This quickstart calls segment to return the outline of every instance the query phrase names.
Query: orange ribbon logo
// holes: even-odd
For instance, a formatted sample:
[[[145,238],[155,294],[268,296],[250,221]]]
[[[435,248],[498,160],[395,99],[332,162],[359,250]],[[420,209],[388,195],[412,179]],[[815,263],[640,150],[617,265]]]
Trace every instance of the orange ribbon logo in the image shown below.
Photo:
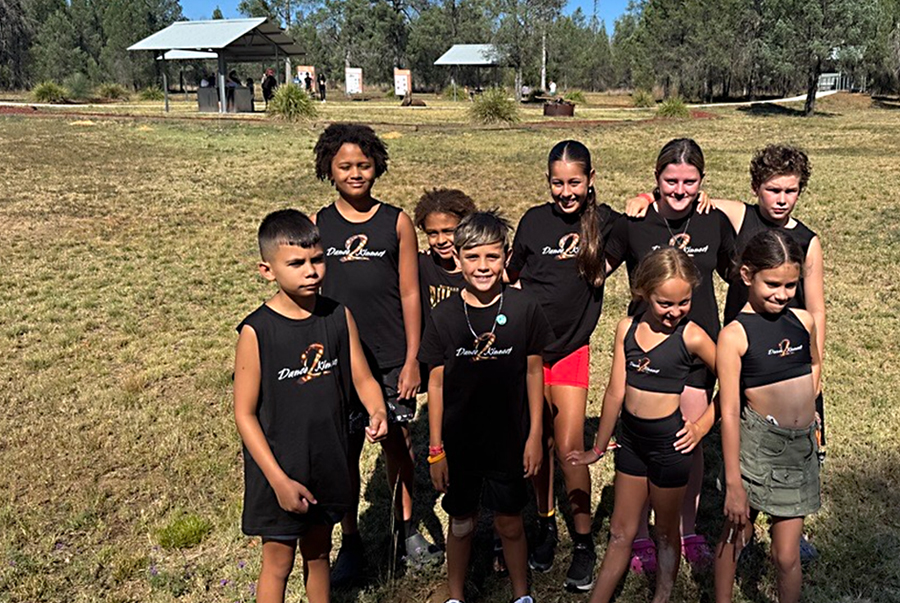
[[[356,261],[368,261],[370,258],[361,255],[365,248],[368,241],[367,235],[363,234],[358,234],[350,237],[346,240],[345,245],[346,255],[340,259],[341,262]]]
[[[685,251],[691,240],[690,234],[686,233],[681,233],[673,236],[669,241],[669,246],[674,247],[680,250]]]
[[[474,343],[474,347],[477,353],[473,358],[473,361],[491,360],[496,359],[494,356],[488,356],[496,339],[495,334],[489,332],[481,335],[476,338]]]
[[[563,260],[575,258],[578,253],[578,249],[580,241],[580,235],[577,233],[569,233],[560,238],[558,245],[561,251],[557,256],[557,260]]]
[[[325,352],[324,345],[317,343],[312,343],[301,355],[300,359],[301,365],[307,369],[306,373],[298,379],[302,384],[324,375],[330,374],[331,370],[316,370]]]

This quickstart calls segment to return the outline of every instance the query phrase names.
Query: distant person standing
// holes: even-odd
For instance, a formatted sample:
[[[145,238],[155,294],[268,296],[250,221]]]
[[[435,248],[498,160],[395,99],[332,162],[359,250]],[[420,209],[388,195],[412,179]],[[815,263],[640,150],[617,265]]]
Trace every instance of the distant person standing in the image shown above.
[[[320,101],[324,103],[326,100],[326,78],[324,73],[319,73],[317,77],[317,84]]]
[[[274,76],[274,70],[270,68],[266,70],[265,74],[262,80],[261,85],[262,92],[265,103],[267,109],[269,101],[274,97],[274,93],[278,86],[278,82]]]
[[[308,94],[311,94],[312,88],[312,80],[310,72],[306,72],[303,80],[305,89]]]
[[[255,111],[254,103],[255,99],[254,97],[255,95],[254,82],[252,78],[246,78],[246,86],[249,90],[250,94],[250,111],[253,112]]]
[[[551,96],[555,96],[557,92],[557,84],[553,81],[551,80],[548,85],[548,91]]]

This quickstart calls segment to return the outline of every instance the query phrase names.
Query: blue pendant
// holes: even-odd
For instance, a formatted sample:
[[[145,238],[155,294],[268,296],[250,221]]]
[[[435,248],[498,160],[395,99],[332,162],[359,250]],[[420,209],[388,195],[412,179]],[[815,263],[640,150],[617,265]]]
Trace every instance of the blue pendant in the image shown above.
[[[507,317],[503,314],[498,314],[496,318],[497,325],[498,324],[502,326],[505,325],[507,321]]]

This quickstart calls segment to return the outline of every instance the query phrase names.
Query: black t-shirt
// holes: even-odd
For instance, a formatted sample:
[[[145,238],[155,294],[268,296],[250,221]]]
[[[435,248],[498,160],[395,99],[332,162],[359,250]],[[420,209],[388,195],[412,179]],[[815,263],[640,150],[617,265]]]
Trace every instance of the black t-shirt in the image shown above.
[[[653,250],[666,246],[678,246],[692,258],[701,275],[701,282],[693,293],[692,306],[688,318],[703,328],[715,342],[720,326],[712,276],[715,271],[727,282],[734,250],[734,231],[725,214],[716,209],[706,214],[697,213],[693,205],[688,215],[682,218],[665,220],[651,204],[644,219],[636,219],[622,216],[615,224],[606,246],[606,253],[611,265],[617,266],[623,259],[626,263],[630,282],[639,261]],[[632,301],[628,309],[628,315],[640,314],[646,310],[646,303]]]
[[[353,314],[358,326],[360,338],[367,351],[367,357],[373,357],[379,368],[391,368],[404,364],[406,355],[406,343],[399,283],[399,241],[396,229],[400,209],[382,202],[374,215],[367,222],[355,223],[346,220],[332,203],[318,212],[317,221],[325,254],[327,272],[322,289],[323,295],[333,298],[348,306]]]
[[[453,471],[497,478],[522,478],[522,456],[530,425],[526,385],[528,355],[539,355],[552,338],[552,331],[537,301],[525,292],[505,286],[500,309],[499,301],[486,308],[467,306],[470,328],[461,295],[455,295],[438,304],[433,310],[422,339],[418,359],[431,367],[444,366],[443,397],[443,441]],[[479,335],[477,341],[471,330]]]
[[[347,421],[348,393],[351,387],[348,329],[344,305],[320,296],[311,317],[301,320],[290,319],[263,305],[244,319],[237,328],[238,332],[246,325],[252,327],[257,335],[261,374],[257,413],[260,426],[279,465],[288,476],[306,486],[318,501],[317,508],[339,515],[348,510],[353,502],[347,444]],[[285,512],[279,505],[275,493],[254,459],[244,446],[245,488],[242,528],[247,535],[278,536],[302,533],[306,515]]]
[[[443,300],[456,294],[465,287],[465,281],[462,276],[461,272],[449,272],[439,265],[429,249],[419,254],[418,259],[418,268],[422,310],[423,314],[423,330],[426,324],[432,309]]]
[[[739,264],[741,256],[748,242],[758,233],[771,229],[779,229],[796,241],[803,251],[804,258],[807,256],[811,241],[817,234],[797,219],[794,228],[780,227],[764,218],[758,205],[745,204],[745,214],[740,231],[736,237],[735,250],[736,258],[735,265]],[[728,288],[724,312],[724,320],[726,324],[734,320],[746,303],[748,298],[748,289],[741,279],[739,275],[733,275]],[[795,296],[787,306],[802,309],[806,309],[802,275]]]
[[[577,256],[580,239],[580,215],[566,214],[560,211],[555,203],[551,202],[528,209],[520,221],[516,232],[509,267],[519,273],[524,289],[535,296],[551,324],[555,338],[545,351],[544,357],[551,363],[558,361],[588,343],[601,314],[603,299],[603,287],[594,288],[578,273]],[[602,204],[597,207],[600,230],[605,242],[619,214],[606,205]]]

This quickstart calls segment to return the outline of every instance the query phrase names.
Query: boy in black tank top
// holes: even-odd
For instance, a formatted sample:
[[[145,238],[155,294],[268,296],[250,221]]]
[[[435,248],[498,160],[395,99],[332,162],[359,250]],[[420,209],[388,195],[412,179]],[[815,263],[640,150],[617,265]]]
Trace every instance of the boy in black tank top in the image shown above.
[[[388,167],[387,148],[370,127],[357,124],[332,124],[322,133],[315,147],[317,178],[333,182],[339,196],[335,202],[319,211],[316,218],[321,234],[329,275],[322,292],[347,305],[358,318],[361,338],[374,376],[381,382],[387,406],[390,426],[388,436],[383,445],[388,476],[392,491],[397,493],[394,510],[400,531],[401,557],[420,564],[441,562],[442,553],[419,533],[412,521],[414,469],[408,424],[415,416],[416,396],[420,383],[419,365],[416,359],[421,335],[421,311],[418,275],[416,234],[411,219],[399,208],[380,202],[372,197],[371,188]],[[364,556],[357,523],[358,508],[354,505],[342,522],[344,537],[332,576],[334,586],[343,586],[355,581],[361,574]],[[356,403],[350,413],[351,449],[354,491],[359,492],[358,462],[362,448],[362,411]]]
[[[347,408],[351,391],[355,389],[370,418],[364,432],[369,441],[379,441],[387,435],[387,420],[380,388],[368,369],[352,315],[343,305],[317,294],[324,275],[324,256],[317,229],[306,216],[294,210],[282,210],[266,216],[259,229],[260,273],[266,280],[278,283],[278,293],[240,322],[235,364],[234,391],[235,420],[244,445],[245,489],[242,528],[245,534],[263,536],[263,562],[257,590],[258,602],[282,601],[298,543],[304,562],[304,580],[309,601],[325,603],[330,600],[329,559],[332,527],[353,504],[347,432]]]

